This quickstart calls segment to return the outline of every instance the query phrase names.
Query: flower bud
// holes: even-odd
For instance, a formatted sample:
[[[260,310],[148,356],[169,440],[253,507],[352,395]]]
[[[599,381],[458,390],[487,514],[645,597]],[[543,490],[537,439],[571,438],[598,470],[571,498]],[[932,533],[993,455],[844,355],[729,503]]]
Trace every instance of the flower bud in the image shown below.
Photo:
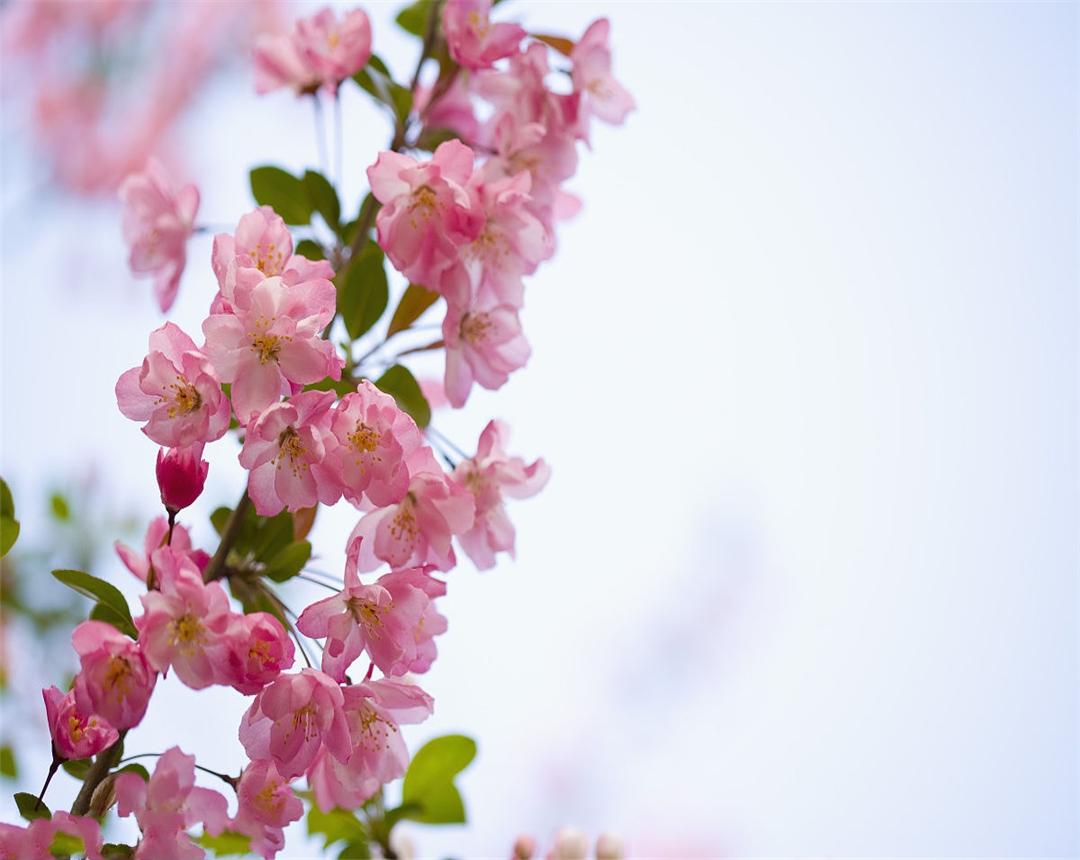
[[[622,841],[618,836],[608,833],[604,833],[598,838],[595,849],[595,853],[597,860],[622,860],[625,856],[625,851]]]
[[[527,835],[521,835],[514,841],[512,860],[532,860],[536,852],[536,841],[534,837]]]
[[[157,460],[156,473],[162,502],[168,511],[173,515],[192,504],[203,491],[210,463],[201,459],[202,445],[196,445],[183,448],[160,449]]]

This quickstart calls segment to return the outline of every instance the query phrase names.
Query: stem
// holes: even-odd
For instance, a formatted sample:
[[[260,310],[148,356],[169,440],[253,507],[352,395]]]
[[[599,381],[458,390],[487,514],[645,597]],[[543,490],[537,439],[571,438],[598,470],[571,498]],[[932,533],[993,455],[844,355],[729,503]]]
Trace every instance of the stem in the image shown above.
[[[230,784],[235,788],[237,783],[237,778],[215,771],[194,763],[193,767],[203,772],[217,777]],[[137,759],[151,757],[160,757],[164,753],[143,753],[124,757],[115,764],[120,765]]]
[[[301,579],[310,583],[321,586],[335,593],[340,593],[342,589],[338,588],[319,579],[313,577],[307,576],[302,573],[297,574],[297,578]]]
[[[317,146],[320,168],[325,176],[328,172],[328,163],[329,161],[327,152],[326,129],[321,102],[317,93],[313,93],[312,97],[314,109],[316,142]]]
[[[238,536],[247,512],[251,505],[251,501],[245,490],[235,509],[230,516],[224,528],[218,548],[203,573],[204,582],[208,583],[220,578],[224,575],[225,562],[230,551]]]
[[[95,759],[71,808],[71,815],[86,816],[94,792],[98,786],[105,778],[110,770],[119,760],[123,742],[128,730],[124,729],[119,734],[118,740],[110,747],[99,754]]]
[[[335,182],[338,187],[343,186],[343,128],[341,102],[339,92],[335,90],[334,99],[334,115],[335,137],[336,148],[335,155]]]
[[[53,777],[59,768],[63,760],[57,754],[54,747],[53,754],[53,758],[48,771],[47,776],[37,798],[34,809],[40,808],[44,797]]]
[[[165,544],[171,547],[171,543],[177,515],[177,511],[171,509],[167,509],[168,517],[168,532]]]

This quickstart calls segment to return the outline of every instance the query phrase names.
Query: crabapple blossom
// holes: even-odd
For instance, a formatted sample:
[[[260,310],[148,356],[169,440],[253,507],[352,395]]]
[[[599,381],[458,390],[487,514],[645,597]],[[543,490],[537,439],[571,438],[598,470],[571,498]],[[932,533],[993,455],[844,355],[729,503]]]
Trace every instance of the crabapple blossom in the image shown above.
[[[340,488],[333,474],[324,464],[328,449],[338,443],[330,431],[331,419],[330,410],[335,400],[335,393],[312,391],[299,394],[285,401],[273,404],[248,424],[243,447],[239,456],[240,464],[249,470],[248,492],[259,516],[272,516],[287,508],[291,511],[311,507],[317,503],[332,504],[340,498]]]
[[[474,499],[476,513],[473,527],[458,538],[461,546],[479,570],[489,569],[495,565],[495,553],[502,551],[509,553],[513,558],[515,531],[505,511],[502,497],[526,498],[539,492],[549,480],[550,470],[542,458],[528,465],[519,457],[508,457],[503,448],[510,434],[508,428],[502,421],[492,420],[482,431],[475,457],[460,462],[453,472],[453,478],[469,490]]]
[[[636,106],[633,97],[611,74],[612,58],[609,45],[610,21],[604,17],[591,23],[581,38],[575,45],[571,55],[573,66],[571,75],[575,90],[584,93],[585,110],[607,123],[619,126]]]
[[[85,854],[86,860],[102,860],[101,848],[103,842],[99,823],[92,818],[72,815],[64,811],[57,811],[47,818],[33,820],[26,828],[0,823],[0,856],[6,860],[56,860],[51,847],[59,834],[71,837],[83,844],[80,852]]]
[[[148,702],[156,682],[156,675],[138,644],[106,622],[92,620],[80,623],[72,632],[72,644],[80,659],[80,670],[75,683],[76,704],[81,712],[97,714],[117,729],[126,729],[138,724],[145,713]]]
[[[382,506],[400,501],[408,488],[409,474],[406,460],[422,446],[422,437],[413,419],[399,408],[393,397],[381,391],[366,379],[359,383],[356,391],[345,395],[332,415],[331,428],[337,443],[327,453],[326,466],[339,479],[344,497],[358,507],[365,493],[372,504]]]
[[[443,31],[451,57],[464,68],[475,70],[490,68],[498,60],[516,53],[526,31],[518,25],[509,23],[490,23],[491,0],[448,0],[443,8]]]
[[[189,558],[165,546],[153,552],[152,559],[159,591],[150,591],[139,597],[146,613],[136,619],[140,644],[150,666],[164,675],[171,666],[184,684],[194,689],[202,689],[214,683],[220,673],[218,667],[223,660],[223,637],[230,618],[230,600],[219,582],[204,584],[199,570]]]
[[[219,666],[220,672],[219,682],[230,685],[245,695],[255,694],[286,670],[292,667],[294,660],[294,646],[278,619],[266,612],[254,612],[245,614],[232,614],[223,640],[225,648],[224,662]]]
[[[442,571],[450,570],[456,563],[451,537],[463,533],[473,526],[474,503],[468,491],[448,479],[436,461],[430,447],[423,447],[409,458],[410,478],[408,491],[399,503],[378,509],[363,516],[349,537],[350,548],[355,538],[364,538],[358,546],[357,569],[363,571],[376,569],[381,559],[395,568],[430,564]]]
[[[204,322],[205,350],[223,382],[230,382],[233,408],[238,420],[245,424],[285,394],[294,393],[290,383],[299,386],[321,380],[328,376],[338,380],[344,363],[331,343],[319,336],[335,315],[336,291],[331,281],[320,278],[289,285],[278,275],[263,280],[249,290],[238,291],[236,313],[213,313]]]
[[[464,187],[472,174],[474,157],[473,151],[456,139],[440,144],[429,161],[419,162],[408,156],[385,150],[367,171],[372,193],[382,205],[376,220],[378,242],[396,268],[413,282],[440,292],[442,273],[457,260],[459,246],[476,238],[481,223],[471,210],[469,196]]]
[[[466,143],[479,141],[481,137],[481,124],[477,117],[466,78],[460,74],[447,89],[432,102],[432,98],[435,94],[435,88],[418,85],[414,98],[414,106],[423,118],[426,129],[443,129],[453,131]]]
[[[244,769],[237,786],[238,813],[229,823],[229,829],[245,834],[251,839],[251,851],[271,860],[284,845],[284,826],[303,817],[304,805],[290,787],[288,780],[281,776],[271,761],[253,761]]]
[[[340,21],[332,10],[325,8],[311,16],[297,21],[295,35],[296,44],[310,67],[315,70],[326,90],[335,92],[342,81],[359,71],[367,62],[371,55],[371,26],[367,15],[360,7],[346,12]]]
[[[175,301],[180,279],[186,263],[186,243],[193,230],[199,203],[199,192],[195,185],[176,186],[160,162],[151,157],[142,171],[128,176],[120,186],[119,195],[124,207],[123,230],[125,240],[130,247],[129,266],[135,274],[154,274],[154,290],[162,312],[167,311]]]
[[[80,711],[75,701],[75,694],[73,690],[65,694],[56,687],[52,686],[42,691],[54,750],[61,758],[73,760],[90,758],[115,743],[118,738],[118,731],[96,714],[87,714]]]
[[[183,448],[159,449],[156,466],[156,476],[163,505],[173,515],[192,504],[202,494],[209,468],[209,462],[201,459],[203,446],[200,444]]]
[[[324,749],[340,761],[348,760],[350,752],[349,730],[343,709],[344,701],[341,688],[328,675],[313,669],[302,669],[299,673],[279,676],[258,693],[241,721],[239,737],[249,757],[254,760],[272,760],[283,777],[292,779],[304,772],[320,750]]]
[[[262,95],[281,88],[288,88],[298,95],[316,93],[321,83],[320,77],[298,44],[293,34],[265,34],[257,38],[253,53],[256,93]]]
[[[210,362],[186,333],[173,323],[167,322],[149,336],[149,352],[141,366],[132,368],[121,375],[115,388],[118,407],[125,416],[136,421],[147,421],[142,431],[157,444],[169,447],[182,447],[214,441],[224,435],[229,425],[229,404]]]
[[[115,551],[129,571],[141,580],[146,581],[151,565],[151,556],[154,551],[165,544],[169,534],[169,525],[165,517],[159,516],[152,520],[145,534],[142,553],[118,540],[114,542]],[[192,560],[201,573],[211,557],[202,549],[193,549],[189,532],[183,525],[178,523],[173,526],[171,540],[169,544],[173,551],[186,556]]]

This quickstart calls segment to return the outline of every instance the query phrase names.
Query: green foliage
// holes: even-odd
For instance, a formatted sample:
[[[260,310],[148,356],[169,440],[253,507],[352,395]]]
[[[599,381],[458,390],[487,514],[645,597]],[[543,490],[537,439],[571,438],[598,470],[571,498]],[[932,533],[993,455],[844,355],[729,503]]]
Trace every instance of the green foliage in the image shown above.
[[[133,639],[138,637],[127,602],[120,591],[111,584],[84,572],[75,570],[55,570],[51,572],[55,578],[77,592],[95,601],[104,608],[96,616],[98,620],[105,620]]]
[[[367,841],[359,840],[355,840],[348,843],[342,851],[338,855],[338,860],[370,860],[372,856],[370,845]]]
[[[107,843],[102,846],[101,852],[104,860],[129,860],[133,857],[134,851],[132,847],[125,844],[115,843]]]
[[[63,762],[61,766],[66,773],[81,781],[84,780],[90,769],[92,763],[90,759],[82,759],[78,760],[67,760]]]
[[[86,847],[84,840],[80,837],[76,835],[60,831],[58,831],[53,837],[49,847],[50,853],[56,857],[68,857],[78,854],[80,855],[85,853]]]
[[[395,19],[397,24],[408,33],[421,38],[425,35],[428,22],[431,12],[431,8],[435,0],[416,0],[400,12]]]
[[[375,383],[377,387],[394,397],[399,407],[413,418],[419,428],[424,428],[430,423],[431,409],[414,376],[407,368],[401,365],[393,365]]]
[[[365,246],[351,261],[343,277],[339,277],[338,298],[338,308],[350,337],[355,340],[368,331],[381,317],[387,306],[389,295],[383,252],[375,242],[369,240]]]
[[[138,763],[129,763],[118,769],[113,773],[133,773],[141,777],[144,782],[148,782],[150,778],[150,775],[146,767]]]
[[[253,196],[258,204],[271,206],[289,225],[307,225],[310,221],[314,208],[305,183],[285,170],[272,166],[259,166],[250,171],[250,183]]]
[[[53,492],[50,497],[50,512],[55,519],[61,522],[66,522],[70,521],[71,517],[70,505],[64,495],[58,492]]]
[[[411,110],[413,96],[409,89],[395,82],[385,63],[373,53],[366,66],[353,75],[353,79],[360,87],[371,95],[381,104],[388,108],[398,126],[404,126]]]
[[[441,144],[449,140],[459,138],[458,133],[450,129],[440,128],[429,128],[425,127],[421,132],[415,144],[415,148],[432,152]]]
[[[310,169],[305,172],[302,180],[307,196],[314,210],[318,212],[329,227],[337,234],[340,228],[341,207],[337,194],[332,184],[320,173]]]
[[[0,478],[0,558],[6,555],[17,540],[20,530],[20,524],[15,518],[15,508],[12,494],[6,482]]]
[[[292,542],[281,550],[267,566],[264,573],[269,579],[279,583],[284,582],[300,573],[310,559],[312,551],[311,544],[305,540]]]
[[[204,833],[193,840],[203,847],[211,851],[217,856],[247,856],[251,850],[251,841],[249,836],[234,831],[224,830],[220,835],[214,836]]]
[[[401,817],[428,824],[464,823],[466,819],[463,801],[453,778],[473,761],[477,751],[476,741],[462,735],[448,735],[431,740],[415,754],[405,775],[403,790],[403,808],[411,804],[418,808],[403,812]]]
[[[428,308],[438,300],[439,294],[417,284],[409,284],[397,306],[391,319],[387,333],[388,337],[400,331],[408,329]]]
[[[16,779],[18,775],[18,770],[16,761],[13,751],[9,745],[5,744],[0,747],[0,776],[10,779]]]
[[[293,526],[291,513],[284,511],[273,517],[262,517],[257,515],[252,507],[248,506],[229,557],[238,567],[247,560],[257,562],[265,566],[270,564],[293,540]],[[232,514],[232,509],[225,507],[219,507],[210,515],[211,522],[219,536],[223,533],[225,526]]]
[[[38,803],[38,799],[35,795],[25,792],[19,792],[14,795],[15,803],[20,814],[25,820],[30,821],[44,818],[46,819],[51,818],[51,812],[44,802]]]
[[[317,261],[325,259],[325,252],[323,248],[319,243],[309,239],[303,239],[298,242],[295,248],[296,253],[312,261]]]
[[[340,808],[336,808],[327,813],[321,812],[313,802],[307,813],[307,829],[310,836],[322,835],[324,839],[324,849],[338,842],[366,844],[368,835],[363,823],[351,812]]]

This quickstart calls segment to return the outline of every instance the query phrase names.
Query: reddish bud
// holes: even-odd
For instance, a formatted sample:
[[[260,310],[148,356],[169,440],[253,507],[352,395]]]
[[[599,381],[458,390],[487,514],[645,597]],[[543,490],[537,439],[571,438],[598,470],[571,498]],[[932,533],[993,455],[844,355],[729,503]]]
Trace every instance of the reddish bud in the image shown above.
[[[173,514],[192,504],[203,491],[210,463],[201,459],[202,445],[197,445],[183,448],[160,449],[157,460],[156,473],[162,501],[167,510]]]

